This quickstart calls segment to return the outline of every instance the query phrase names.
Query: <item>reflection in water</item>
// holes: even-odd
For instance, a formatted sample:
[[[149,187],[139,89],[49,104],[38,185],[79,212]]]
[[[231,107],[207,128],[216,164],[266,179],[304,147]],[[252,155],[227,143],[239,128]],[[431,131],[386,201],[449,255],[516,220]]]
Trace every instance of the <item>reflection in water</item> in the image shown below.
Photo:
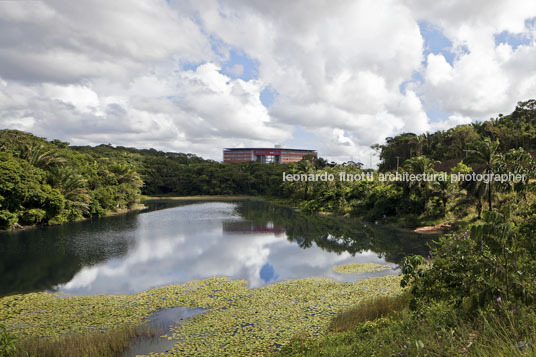
[[[160,336],[166,334],[172,335],[173,333],[172,328],[178,326],[187,321],[187,319],[202,313],[207,310],[200,308],[191,308],[176,307],[158,311],[152,315],[146,323],[149,328],[158,331]],[[122,357],[133,357],[141,355],[148,355],[151,353],[161,353],[168,352],[177,342],[177,340],[162,338],[158,335],[153,337],[142,337],[131,342],[128,349],[122,353]]]
[[[317,217],[259,200],[228,202],[184,202],[167,200],[163,201],[149,201],[150,208],[146,211],[51,227],[46,227],[18,232],[0,234],[0,295],[48,289],[55,289],[74,294],[129,293],[145,290],[155,286],[224,275],[234,279],[246,279],[253,288],[281,280],[315,276],[323,276],[340,280],[357,278],[356,276],[339,274],[332,271],[332,265],[351,263],[368,262],[397,264],[403,256],[412,253],[426,254],[425,239],[414,233],[332,217]],[[390,274],[391,270],[374,274]]]
[[[287,207],[278,207],[274,205],[268,205],[262,201],[247,201],[237,207],[236,212],[253,225],[261,225],[265,222],[269,222],[273,227],[284,227],[285,232],[288,240],[295,242],[302,248],[310,248],[316,245],[326,251],[338,253],[347,252],[353,254],[369,251],[375,252],[381,257],[385,257],[386,261],[398,264],[407,254],[416,254],[427,255],[428,249],[426,243],[430,241],[431,236],[427,236],[389,226],[379,225],[352,219],[337,217],[320,217],[299,212]]]
[[[226,233],[241,233],[245,234],[258,233],[273,233],[276,235],[282,235],[286,230],[282,227],[278,227],[274,226],[272,222],[268,222],[261,224],[257,224],[253,222],[247,221],[223,221],[223,231]]]

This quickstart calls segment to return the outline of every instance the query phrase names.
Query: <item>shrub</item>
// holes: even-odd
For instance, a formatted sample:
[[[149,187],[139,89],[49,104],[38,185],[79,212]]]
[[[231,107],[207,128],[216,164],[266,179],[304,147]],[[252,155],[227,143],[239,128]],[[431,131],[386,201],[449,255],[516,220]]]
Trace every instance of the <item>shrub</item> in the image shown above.
[[[11,334],[7,330],[4,326],[0,324],[0,357],[10,357],[15,354],[17,350],[16,345],[17,339]]]
[[[498,298],[512,301],[533,302],[536,295],[536,290],[533,283],[535,279],[533,264],[533,251],[527,248],[527,244],[531,244],[532,239],[530,234],[520,234],[518,228],[506,220],[504,216],[496,212],[485,212],[483,224],[473,226],[470,231],[460,235],[453,235],[441,237],[437,243],[437,247],[431,251],[433,262],[429,269],[418,268],[416,264],[417,258],[407,258],[404,262],[402,270],[404,274],[403,283],[409,284],[413,281],[412,292],[417,299],[453,300],[459,305],[463,303],[473,311],[478,307],[484,307]]]
[[[35,209],[30,209],[25,211],[22,215],[20,221],[22,224],[31,225],[41,223],[46,216],[47,212],[46,211],[42,209],[34,208]]]
[[[0,210],[0,229],[8,229],[12,227],[17,221],[17,215],[14,213],[10,212],[7,210]]]

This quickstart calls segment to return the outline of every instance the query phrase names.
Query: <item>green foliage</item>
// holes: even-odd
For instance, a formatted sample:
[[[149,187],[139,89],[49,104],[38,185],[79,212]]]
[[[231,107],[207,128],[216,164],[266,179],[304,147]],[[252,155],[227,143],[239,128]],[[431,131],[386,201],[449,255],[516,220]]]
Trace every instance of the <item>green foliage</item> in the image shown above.
[[[534,101],[521,102],[513,113],[487,122],[461,126],[430,134],[416,135],[409,132],[386,140],[386,144],[374,146],[381,154],[380,172],[397,169],[397,173],[419,174],[450,173],[444,181],[411,181],[385,182],[361,180],[355,181],[340,180],[340,174],[360,175],[372,173],[372,170],[364,170],[361,163],[348,162],[342,164],[328,163],[325,159],[308,157],[297,163],[285,164],[264,164],[253,162],[226,164],[200,158],[195,155],[101,145],[94,147],[71,147],[66,143],[56,140],[49,142],[26,133],[12,130],[0,130],[0,202],[1,208],[15,214],[20,218],[30,209],[44,209],[47,214],[39,223],[56,223],[105,214],[111,211],[124,210],[135,205],[141,195],[263,195],[288,199],[304,210],[314,212],[327,212],[359,216],[371,221],[396,222],[411,226],[421,225],[425,222],[458,221],[476,215],[479,219],[484,208],[491,210],[494,205],[507,199],[514,200],[509,194],[513,192],[523,199],[530,197],[536,166],[530,150],[536,149],[536,113]],[[509,172],[527,175],[529,181],[504,183],[475,181],[451,182],[452,175],[472,172],[489,174]],[[283,173],[315,176],[326,173],[334,176],[334,181],[310,180],[295,182],[283,181]],[[28,216],[26,222],[35,221]]]
[[[35,208],[24,211],[20,220],[21,223],[27,225],[32,225],[41,223],[45,218],[47,214],[45,210],[37,208]]]
[[[11,212],[7,210],[0,210],[0,229],[8,229],[10,228],[17,222],[18,218],[16,214]]]
[[[115,157],[111,159],[95,153],[92,155],[78,152],[69,147],[67,143],[56,141],[50,142],[32,135],[14,130],[0,130],[1,143],[0,148],[0,229],[9,229],[17,222],[24,225],[45,224],[57,224],[92,216],[104,215],[109,212],[130,207],[138,201],[141,195],[140,188],[143,182],[128,159],[124,157]]]
[[[532,356],[536,354],[536,349],[533,342],[536,331],[536,312],[533,307],[519,307],[514,309],[503,303],[495,303],[493,308],[482,311],[473,318],[469,318],[453,304],[446,301],[428,303],[418,314],[406,307],[399,312],[399,306],[391,313],[378,318],[371,314],[372,320],[361,322],[356,318],[357,326],[335,317],[333,324],[342,324],[340,329],[335,329],[318,338],[304,338],[298,333],[289,345],[284,346],[278,355],[285,356],[434,356]],[[365,310],[375,310],[375,303],[361,307]]]
[[[73,167],[55,168],[50,171],[48,182],[59,190],[65,199],[65,209],[70,220],[81,218],[89,213],[89,205],[90,197],[87,191],[87,180]]]
[[[407,258],[408,261],[415,259],[415,261],[404,265],[403,270],[404,275],[403,282],[407,284],[413,282],[412,293],[419,299],[434,299],[455,301],[458,305],[463,304],[472,311],[479,307],[484,307],[496,300],[527,303],[533,302],[536,295],[534,284],[536,278],[533,262],[536,257],[532,248],[532,236],[522,232],[502,215],[494,211],[484,213],[484,223],[472,227],[469,233],[441,237],[437,243],[437,247],[431,251],[433,261],[429,269],[416,269],[415,264],[419,262],[417,257]]]
[[[414,255],[412,256],[405,257],[403,261],[401,266],[401,270],[403,275],[401,282],[401,287],[406,287],[412,282],[413,282],[417,279],[422,277],[424,273],[422,266],[426,263],[423,257],[419,255]]]
[[[397,209],[400,205],[403,197],[402,191],[393,185],[376,185],[370,192],[370,196],[368,196],[365,202],[365,207],[370,212],[366,215],[371,219],[378,219],[387,216],[393,216],[397,214]]]
[[[17,351],[16,343],[18,339],[8,331],[4,325],[0,324],[0,357],[10,357],[14,355]]]

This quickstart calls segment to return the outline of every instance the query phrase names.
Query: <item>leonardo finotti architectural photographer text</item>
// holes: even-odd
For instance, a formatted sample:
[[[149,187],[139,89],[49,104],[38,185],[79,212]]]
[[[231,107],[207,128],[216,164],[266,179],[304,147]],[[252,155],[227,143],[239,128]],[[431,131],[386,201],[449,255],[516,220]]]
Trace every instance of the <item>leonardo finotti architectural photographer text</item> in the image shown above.
[[[375,173],[371,172],[355,174],[341,172],[337,175],[325,171],[321,173],[307,174],[289,174],[283,171],[283,181],[291,182],[320,181],[333,181],[336,179],[343,182],[362,181],[371,181],[378,180],[384,182],[409,181],[425,182],[426,181],[449,181],[453,182],[476,181],[481,181],[485,183],[494,182],[524,182],[528,179],[525,174],[515,174],[511,173],[493,174],[484,173],[484,174],[474,172],[466,174],[460,173],[448,175],[447,173],[414,174],[405,172],[403,173]]]

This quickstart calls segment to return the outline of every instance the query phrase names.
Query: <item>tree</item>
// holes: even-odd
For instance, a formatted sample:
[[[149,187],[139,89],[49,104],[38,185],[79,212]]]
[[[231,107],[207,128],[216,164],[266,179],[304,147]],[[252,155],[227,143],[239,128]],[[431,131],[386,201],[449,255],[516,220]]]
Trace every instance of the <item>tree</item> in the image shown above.
[[[21,145],[20,152],[20,158],[24,159],[34,166],[43,169],[56,165],[60,165],[65,163],[65,159],[59,156],[56,150],[48,150],[44,145],[37,143],[33,143],[31,144]]]
[[[502,162],[502,158],[498,150],[500,144],[498,140],[493,141],[488,138],[486,138],[481,141],[476,143],[473,149],[469,149],[466,162],[476,164],[477,172],[492,175],[497,167]],[[491,179],[486,184],[486,188],[488,204],[488,210],[492,211],[492,200],[493,196],[492,192],[493,188],[493,183]]]
[[[409,173],[416,174],[432,174],[435,172],[433,168],[439,162],[429,158],[425,156],[421,155],[409,159],[405,161],[404,167]],[[422,197],[423,208],[427,203],[430,197],[431,187],[431,182],[427,180],[421,180],[419,181],[411,181],[407,183],[409,191],[417,194]]]
[[[65,199],[65,204],[68,211],[69,217],[73,219],[78,218],[84,215],[88,215],[90,211],[89,208],[90,197],[87,190],[87,180],[72,167],[67,167],[65,168],[56,168],[52,170],[49,179],[49,183],[54,187],[59,189]]]

